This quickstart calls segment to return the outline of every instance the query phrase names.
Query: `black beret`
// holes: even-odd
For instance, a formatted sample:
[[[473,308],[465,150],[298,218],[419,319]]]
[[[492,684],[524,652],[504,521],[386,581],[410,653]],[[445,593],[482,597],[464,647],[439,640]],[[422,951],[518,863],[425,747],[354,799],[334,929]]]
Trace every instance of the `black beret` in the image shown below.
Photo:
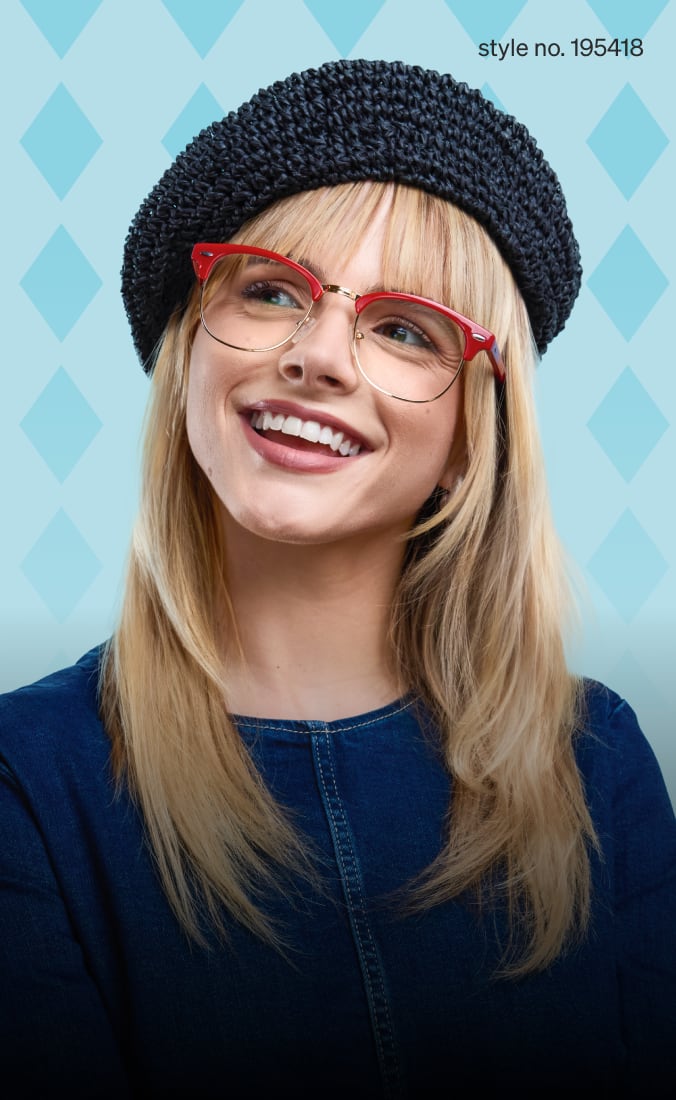
[[[122,293],[137,350],[146,371],[152,368],[152,354],[173,311],[185,304],[195,279],[189,257],[197,240],[227,241],[248,219],[282,197],[327,185],[360,180],[399,181],[449,200],[475,218],[487,230],[512,271],[527,308],[539,353],[565,325],[582,282],[579,252],[558,179],[526,128],[474,90],[448,76],[399,62],[342,60],[291,76],[259,92],[252,100],[202,131],[174,161],[140,207],[126,240],[122,273]]]

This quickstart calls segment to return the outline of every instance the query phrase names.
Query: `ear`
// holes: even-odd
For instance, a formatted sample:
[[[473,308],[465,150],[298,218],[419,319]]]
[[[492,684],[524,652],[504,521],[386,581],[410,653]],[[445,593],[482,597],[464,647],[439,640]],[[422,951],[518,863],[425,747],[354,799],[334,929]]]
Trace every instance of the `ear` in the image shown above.
[[[467,466],[466,438],[463,424],[459,424],[446,464],[438,483],[439,488],[449,494],[455,492],[464,477]]]

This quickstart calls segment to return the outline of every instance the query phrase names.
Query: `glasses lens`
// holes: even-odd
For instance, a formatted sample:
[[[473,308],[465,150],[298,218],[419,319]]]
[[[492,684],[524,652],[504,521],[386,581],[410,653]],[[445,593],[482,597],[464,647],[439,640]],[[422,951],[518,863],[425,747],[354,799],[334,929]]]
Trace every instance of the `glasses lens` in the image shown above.
[[[289,339],[308,316],[312,303],[311,289],[305,277],[281,260],[273,260],[244,253],[233,253],[217,259],[202,289],[201,302],[202,320],[209,334],[228,346],[247,351],[269,350],[279,346]]]
[[[376,387],[396,397],[413,401],[428,401],[440,396],[450,387],[462,366],[465,343],[464,331],[449,318],[424,304],[384,297],[376,299],[362,310],[357,318],[355,343],[356,355],[362,372]]]

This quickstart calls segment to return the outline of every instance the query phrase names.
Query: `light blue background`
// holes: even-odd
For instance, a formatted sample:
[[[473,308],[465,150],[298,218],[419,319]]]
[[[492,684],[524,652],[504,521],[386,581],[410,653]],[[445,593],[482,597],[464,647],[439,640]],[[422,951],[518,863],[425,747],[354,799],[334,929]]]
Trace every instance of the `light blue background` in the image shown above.
[[[122,241],[138,204],[177,151],[199,128],[276,78],[342,56],[396,58],[447,71],[490,95],[529,127],[560,175],[581,245],[586,281],[572,319],[546,356],[538,375],[538,397],[555,515],[581,589],[581,630],[571,644],[572,665],[620,690],[635,706],[676,796],[676,708],[674,454],[674,196],[675,3],[662,0],[417,0],[285,0],[200,0],[4,0],[0,17],[3,149],[2,386],[2,537],[0,541],[0,689],[12,688],[76,658],[110,632],[136,500],[139,432],[148,385],[135,359],[118,292]],[[573,57],[570,40],[579,37],[644,37],[643,57]],[[528,42],[529,57],[480,58],[479,41]],[[533,57],[536,41],[559,42],[565,57]]]

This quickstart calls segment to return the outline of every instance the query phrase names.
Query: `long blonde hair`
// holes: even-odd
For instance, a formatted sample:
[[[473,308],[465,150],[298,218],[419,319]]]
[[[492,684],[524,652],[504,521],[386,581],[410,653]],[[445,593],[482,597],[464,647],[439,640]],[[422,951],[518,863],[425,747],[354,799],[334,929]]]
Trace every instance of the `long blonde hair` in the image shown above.
[[[585,928],[589,910],[589,846],[596,843],[574,757],[574,734],[580,723],[580,687],[566,668],[562,635],[569,597],[558,543],[550,519],[532,392],[535,355],[525,308],[510,272],[490,239],[475,221],[444,201],[403,185],[363,183],[320,189],[280,201],[244,226],[236,238],[293,255],[354,249],[382,201],[391,203],[382,264],[385,285],[445,301],[495,332],[507,365],[506,387],[499,389],[484,355],[466,367],[464,381],[465,472],[460,484],[440,511],[423,517],[413,533],[392,608],[391,643],[401,676],[431,712],[442,738],[453,791],[445,848],[409,893],[408,906],[429,907],[473,888],[484,904],[506,895],[514,938],[506,948],[506,973],[521,974],[547,966]],[[156,360],[146,431],[140,512],[135,526],[120,622],[104,656],[101,685],[101,715],[112,740],[114,766],[139,803],[165,892],[185,930],[200,941],[205,919],[222,928],[224,910],[269,942],[282,943],[260,902],[262,890],[315,872],[309,847],[263,784],[227,712],[227,677],[219,647],[223,610],[235,630],[223,568],[224,549],[214,493],[188,448],[185,417],[188,364],[198,314],[195,294],[184,311],[171,319]]]

